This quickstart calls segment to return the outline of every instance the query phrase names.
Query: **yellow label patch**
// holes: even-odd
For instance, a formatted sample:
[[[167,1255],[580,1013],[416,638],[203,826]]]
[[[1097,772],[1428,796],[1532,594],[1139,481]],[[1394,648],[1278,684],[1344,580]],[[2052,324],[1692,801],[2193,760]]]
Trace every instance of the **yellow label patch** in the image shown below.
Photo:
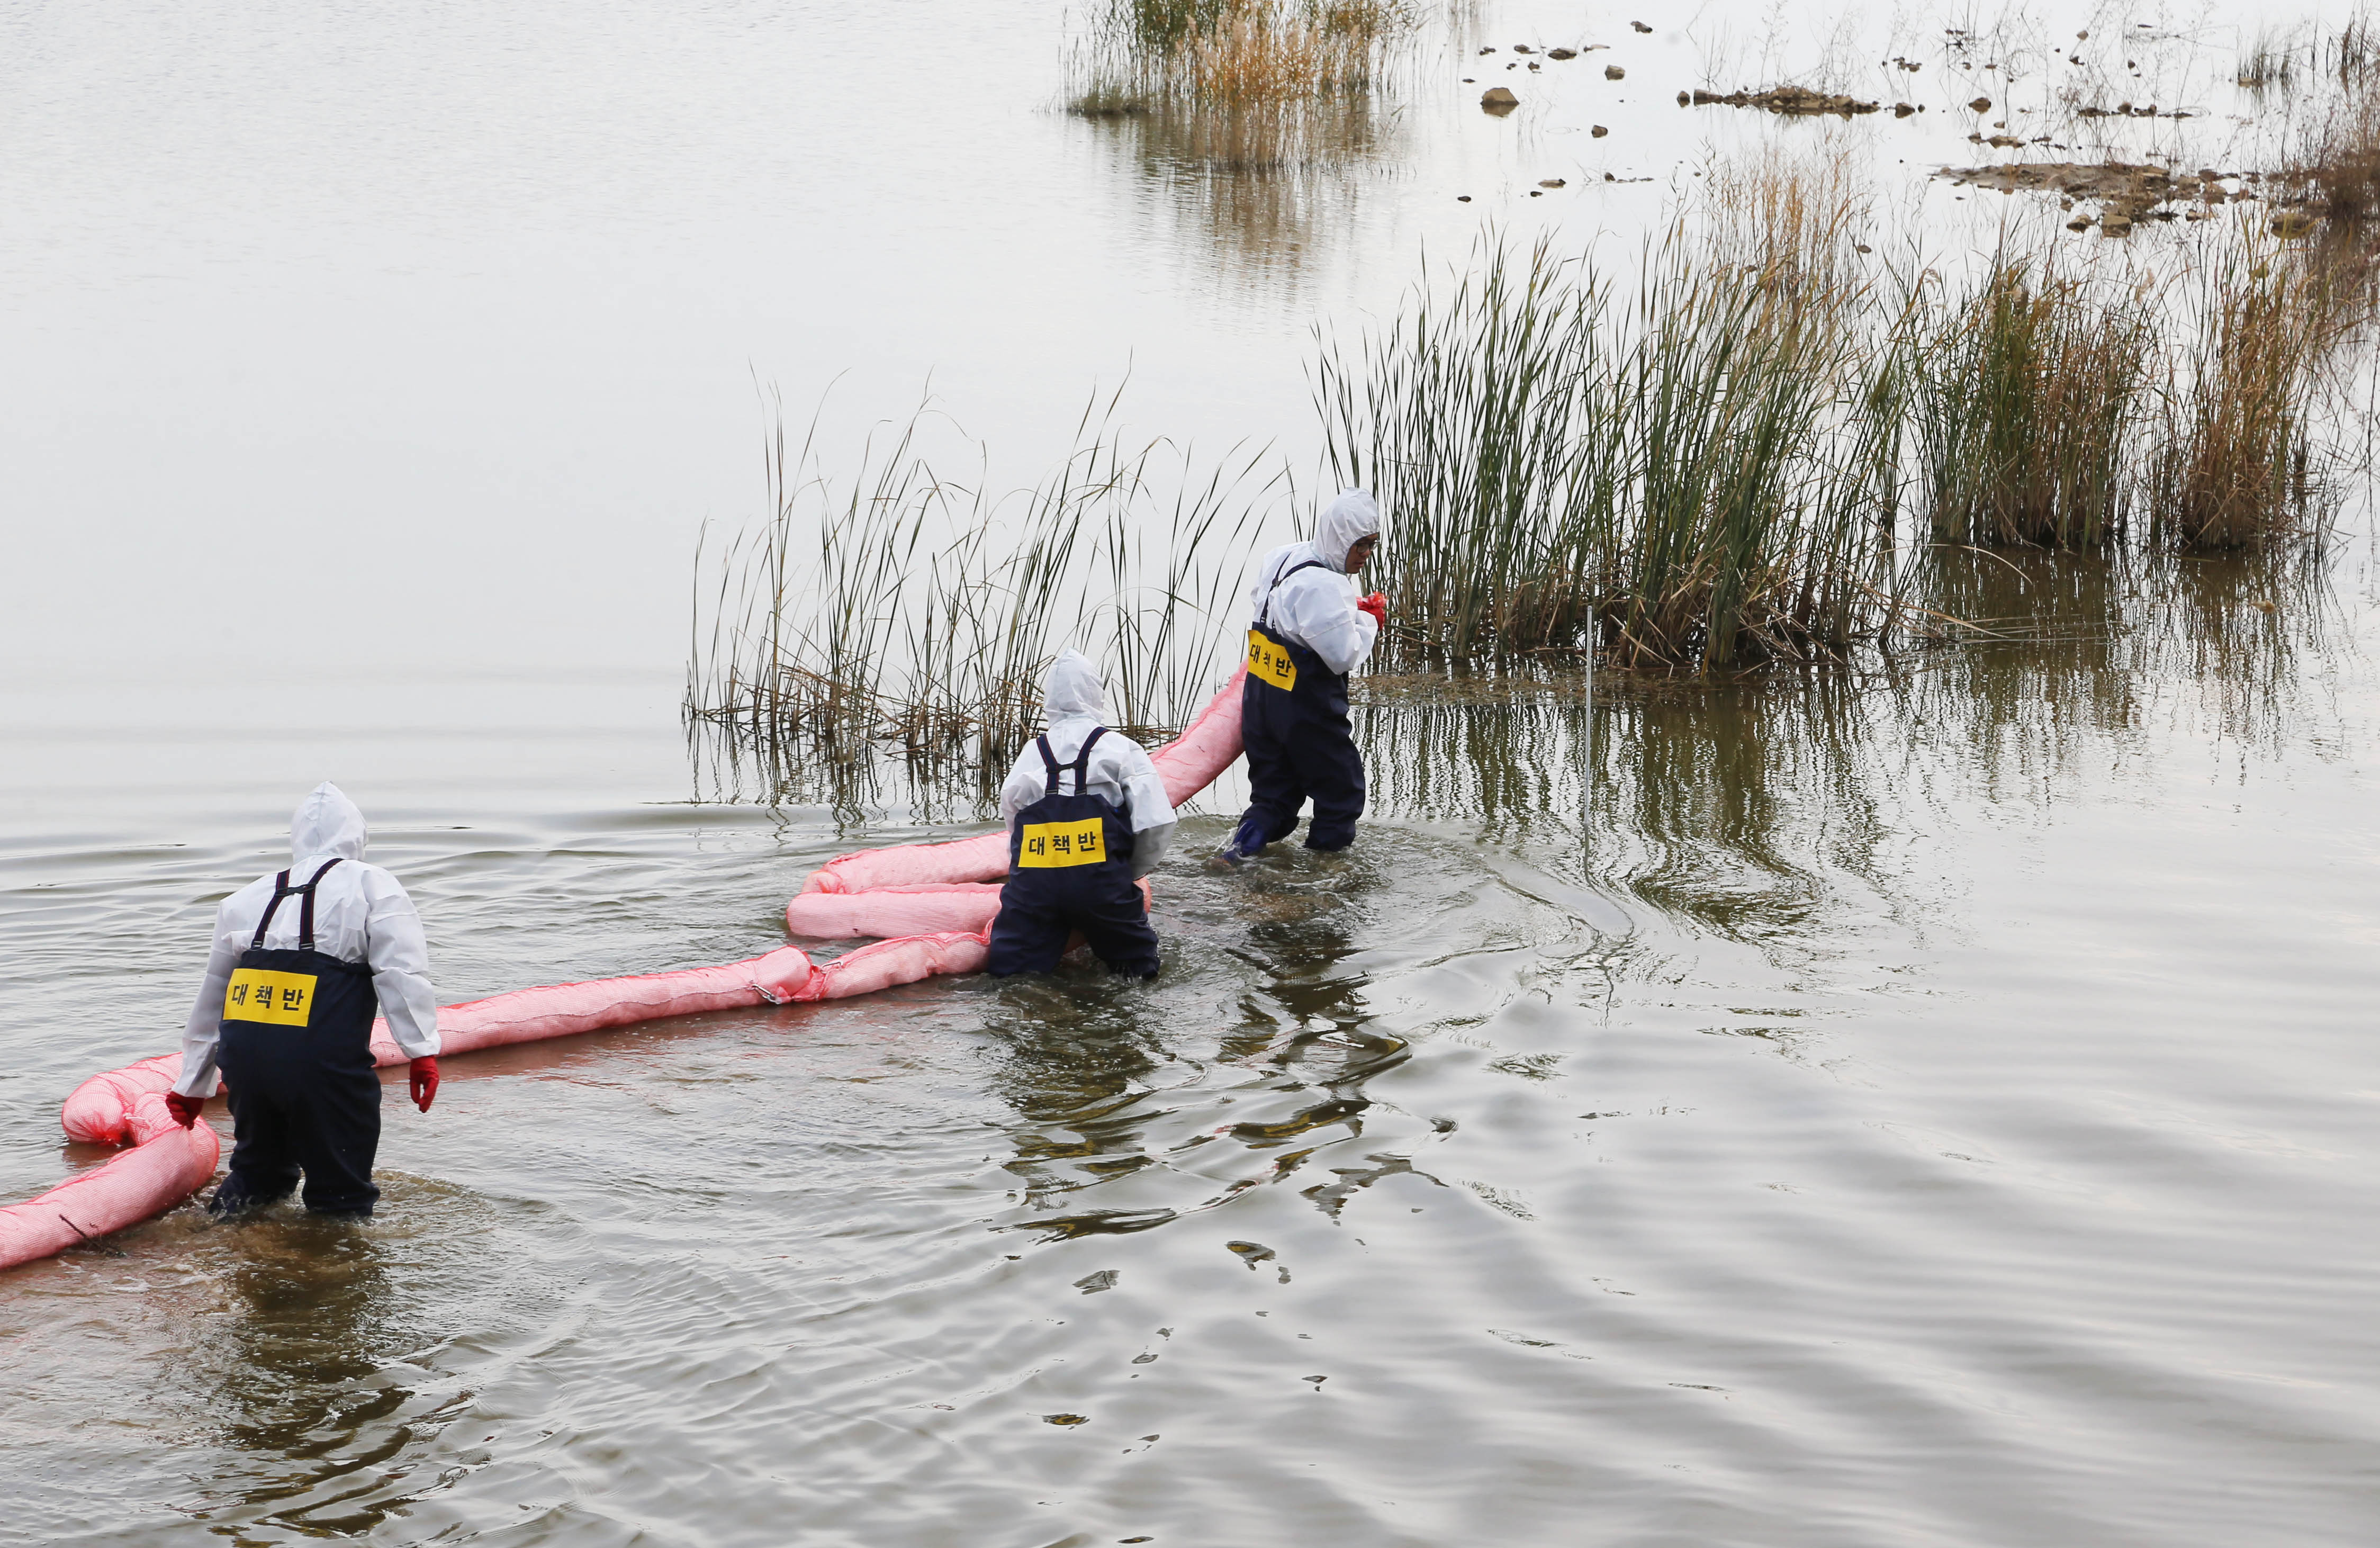
[[[225,993],[224,1018],[302,1027],[309,1025],[317,982],[316,975],[240,968],[234,971]]]
[[[1247,664],[1249,674],[1285,691],[1293,690],[1296,678],[1296,667],[1286,647],[1272,640],[1259,629],[1252,627],[1249,631]]]
[[[1028,823],[1024,825],[1018,860],[1019,868],[1054,868],[1095,864],[1109,859],[1104,841],[1102,819],[1096,818],[1074,823]]]

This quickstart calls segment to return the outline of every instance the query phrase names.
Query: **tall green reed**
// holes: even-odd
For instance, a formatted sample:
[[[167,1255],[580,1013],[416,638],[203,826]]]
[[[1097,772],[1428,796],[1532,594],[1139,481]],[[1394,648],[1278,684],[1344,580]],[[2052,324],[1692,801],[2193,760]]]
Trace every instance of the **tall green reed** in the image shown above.
[[[1853,304],[1823,272],[1777,263],[1709,263],[1682,226],[1647,253],[1631,305],[1615,310],[1607,280],[1540,243],[1523,254],[1491,242],[1444,294],[1424,283],[1393,326],[1354,346],[1325,338],[1314,380],[1332,474],[1371,487],[1393,516],[1379,578],[1399,616],[1396,647],[1442,659],[1508,659],[1530,652],[1603,649],[1617,666],[1725,671],[1749,660],[1836,654],[1877,624],[1880,527],[1897,491],[1899,368],[1861,362],[1846,323]]]
[[[854,804],[891,764],[942,788],[973,784],[979,801],[995,791],[1009,762],[1040,728],[1039,677],[1060,649],[1079,647],[1100,667],[1112,693],[1111,725],[1144,739],[1170,735],[1229,674],[1235,654],[1230,603],[1244,574],[1251,537],[1286,485],[1261,450],[1240,449],[1208,464],[1164,442],[1132,443],[1118,429],[1114,396],[1087,406],[1071,452],[1036,485],[995,499],[979,469],[967,484],[942,477],[918,442],[927,414],[869,436],[849,483],[834,484],[818,469],[816,427],[791,457],[781,428],[769,438],[771,515],[706,566],[698,553],[696,639],[683,711],[731,784],[753,771],[769,795]]]
[[[1398,641],[1452,658],[1578,646],[1586,637],[1595,556],[1609,526],[1620,443],[1612,420],[1619,402],[1600,372],[1607,299],[1599,284],[1541,240],[1523,257],[1494,246],[1441,297],[1425,286],[1391,328],[1349,346],[1324,339],[1312,378],[1332,480],[1368,488],[1395,519],[1394,540],[1382,545],[1374,575],[1398,614]]]
[[[1963,292],[1952,296],[1921,280],[1909,303],[1920,482],[1936,538],[1949,542],[2090,549],[2121,533],[2128,503],[2127,455],[2157,359],[2156,313],[2136,288],[2113,291],[2002,251],[1995,254]]]

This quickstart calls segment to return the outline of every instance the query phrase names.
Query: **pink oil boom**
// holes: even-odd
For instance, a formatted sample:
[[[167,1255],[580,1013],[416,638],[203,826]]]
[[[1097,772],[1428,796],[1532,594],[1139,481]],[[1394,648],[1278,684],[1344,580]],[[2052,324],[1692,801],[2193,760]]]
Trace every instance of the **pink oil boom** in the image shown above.
[[[788,933],[804,939],[880,938],[822,965],[791,945],[728,965],[520,990],[439,1010],[441,1057],[698,1012],[844,998],[931,977],[981,971],[1007,866],[1006,833],[997,832],[954,842],[910,845],[842,855],[813,873],[785,908]],[[22,1203],[0,1207],[0,1270],[46,1257],[166,1212],[211,1180],[219,1160],[220,1140],[203,1121],[185,1131],[168,1115],[163,1099],[180,1075],[180,1054],[156,1056],[90,1078],[66,1099],[60,1120],[70,1140],[131,1147],[103,1165]],[[1178,737],[1150,756],[1177,808],[1203,790],[1241,755],[1241,675],[1234,676]],[[371,1048],[382,1067],[407,1062],[376,1021]]]

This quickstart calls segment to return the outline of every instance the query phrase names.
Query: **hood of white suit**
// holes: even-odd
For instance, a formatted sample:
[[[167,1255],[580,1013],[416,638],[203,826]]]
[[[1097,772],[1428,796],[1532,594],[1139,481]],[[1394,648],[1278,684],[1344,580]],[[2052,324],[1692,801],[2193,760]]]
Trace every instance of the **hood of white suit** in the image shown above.
[[[360,861],[365,852],[367,831],[363,814],[335,785],[324,781],[303,799],[292,818],[292,859],[301,861],[311,857],[336,855],[349,860]]]
[[[1062,651],[1050,668],[1043,681],[1043,704],[1047,719],[1052,726],[1060,720],[1084,716],[1103,720],[1107,713],[1107,702],[1102,683],[1091,662],[1075,651]]]
[[[1372,496],[1361,488],[1350,488],[1342,492],[1321,515],[1315,542],[1317,551],[1325,563],[1346,574],[1346,560],[1349,550],[1365,537],[1379,534],[1382,529],[1378,506]]]

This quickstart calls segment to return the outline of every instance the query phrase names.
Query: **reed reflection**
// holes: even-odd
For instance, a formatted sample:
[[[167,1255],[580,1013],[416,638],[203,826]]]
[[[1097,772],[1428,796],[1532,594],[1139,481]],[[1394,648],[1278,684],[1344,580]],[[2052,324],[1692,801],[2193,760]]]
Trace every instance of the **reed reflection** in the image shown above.
[[[1366,755],[1369,805],[1376,811],[1413,816],[1464,818],[1487,822],[1495,832],[1525,835],[1546,829],[1577,837],[1585,811],[1593,705],[1583,672],[1530,676],[1366,678],[1354,717],[1357,739]]]
[[[1297,278],[1342,246],[1357,222],[1364,184],[1385,168],[1401,164],[1408,153],[1403,118],[1368,91],[1342,97],[1222,107],[1172,102],[1087,118],[1115,172],[1156,225],[1157,246],[1229,279],[1294,287]]]
[[[1968,726],[1976,767],[2000,778],[2013,775],[2046,788],[2069,775],[2083,745],[2138,734],[2160,713],[2187,712],[2199,734],[2270,752],[2318,706],[2308,698],[2315,664],[2350,647],[2344,618],[2322,553],[2277,549],[2202,556],[2163,553],[2089,555],[1956,551],[1936,557],[1927,582],[1928,606],[1954,619],[1940,645],[1899,657],[1888,674],[1908,712],[1937,726]]]
[[[2320,664],[2348,647],[2344,618],[2319,558],[2285,549],[2204,557],[2161,553],[2070,554],[1944,547],[1931,553],[1911,592],[1937,621],[1921,643],[1852,663],[1721,684],[1617,675],[1598,685],[1599,713],[1589,713],[1585,677],[1373,679],[1357,720],[1379,814],[1476,823],[1489,837],[1574,842],[1582,879],[1718,937],[1789,957],[1815,948],[1852,920],[1884,913],[1915,926],[1948,894],[1913,838],[1951,820],[1954,804],[2013,801],[2040,814],[2093,788],[2111,753],[2152,731],[2178,730],[2274,755],[2320,713]]]

